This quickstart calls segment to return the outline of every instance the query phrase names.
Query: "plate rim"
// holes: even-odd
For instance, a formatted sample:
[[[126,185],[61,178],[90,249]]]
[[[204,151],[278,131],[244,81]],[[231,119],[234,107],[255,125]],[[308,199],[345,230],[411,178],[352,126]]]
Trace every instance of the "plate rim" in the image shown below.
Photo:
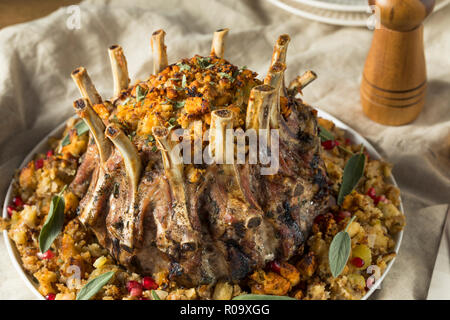
[[[266,0],[276,6],[284,10],[299,16],[313,21],[317,21],[323,23],[336,26],[359,27],[367,27],[367,18],[370,16],[367,13],[367,17],[363,20],[356,19],[354,20],[344,20],[333,18],[329,18],[316,14],[310,12],[304,11],[298,8],[296,8],[280,0]],[[349,13],[362,13],[360,12],[346,12]],[[296,1],[292,0],[290,1]]]
[[[350,14],[361,14],[365,12],[367,16],[364,20],[356,19],[351,20],[347,20],[335,18],[328,18],[322,15],[309,12],[295,7],[290,4],[286,3],[286,0],[266,0],[270,3],[290,13],[313,21],[317,21],[323,23],[336,26],[357,27],[367,27],[367,20],[370,16],[370,12],[366,10],[362,11],[353,11],[335,10],[323,9],[316,6],[311,6],[303,1],[313,1],[311,0],[289,0],[301,5],[306,6],[311,8],[309,9],[319,9],[324,11],[333,12],[338,12]],[[436,0],[435,6],[430,16],[439,11],[445,7],[450,4],[450,0]],[[429,17],[424,21],[426,22]]]
[[[313,7],[322,9],[335,11],[352,12],[368,12],[366,11],[370,9],[369,2],[368,4],[367,0],[365,5],[354,5],[342,4],[325,2],[321,0],[292,0],[292,1],[307,5]]]
[[[22,261],[13,241],[8,236],[8,232],[4,229],[3,236],[8,255],[14,267],[25,284],[36,297],[39,300],[45,300],[45,298],[41,295],[37,289],[37,284],[35,284],[32,278],[25,270],[22,265]],[[314,107],[318,112],[317,116],[334,122],[338,128],[345,130],[347,135],[354,139],[356,138],[357,142],[363,143],[368,153],[378,159],[382,158],[374,146],[360,134],[352,128],[326,111]],[[77,117],[73,115],[61,123],[49,133],[43,137],[40,141],[27,155],[22,162],[17,170],[21,169],[38,153],[46,150],[49,137],[58,135],[63,132],[68,120]],[[360,300],[367,300],[380,285],[390,270],[396,258],[402,241],[404,229],[396,235],[396,244],[394,248],[396,255],[388,264],[384,272],[371,288]],[[2,213],[3,219],[8,217],[7,209],[12,197],[13,185],[11,180],[6,193]],[[397,187],[399,187],[393,175],[391,175],[390,182]],[[400,211],[405,215],[402,200],[400,196]]]

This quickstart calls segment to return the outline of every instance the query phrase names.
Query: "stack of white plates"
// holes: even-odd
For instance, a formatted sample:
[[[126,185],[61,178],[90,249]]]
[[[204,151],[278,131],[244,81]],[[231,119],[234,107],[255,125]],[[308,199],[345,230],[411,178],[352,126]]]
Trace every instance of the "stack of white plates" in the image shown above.
[[[292,13],[305,18],[329,24],[347,26],[362,26],[364,27],[370,25],[371,17],[372,13],[367,0],[268,0],[268,1],[281,8]],[[434,11],[435,12],[442,8],[450,2],[450,0],[436,0]]]

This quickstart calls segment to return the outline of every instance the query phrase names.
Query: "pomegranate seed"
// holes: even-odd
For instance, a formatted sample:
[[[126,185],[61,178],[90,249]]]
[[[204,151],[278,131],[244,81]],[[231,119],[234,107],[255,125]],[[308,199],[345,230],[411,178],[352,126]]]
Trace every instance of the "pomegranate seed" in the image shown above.
[[[351,213],[347,211],[340,211],[335,218],[336,221],[339,222],[351,216]]]
[[[356,257],[352,259],[351,262],[355,267],[359,268],[363,267],[365,263],[364,260],[358,257]]]
[[[142,287],[135,287],[130,290],[130,295],[133,297],[141,297],[142,293]]]
[[[52,293],[50,293],[46,295],[45,298],[47,300],[55,300],[56,294]]]
[[[15,196],[12,201],[15,207],[19,208],[23,207],[24,203],[20,196]]]
[[[374,200],[375,200],[376,196],[376,192],[374,188],[372,187],[368,189],[367,194],[368,196]]]
[[[38,253],[38,256],[39,258],[44,260],[44,259],[48,260],[52,259],[55,255],[54,255],[53,251],[51,251],[50,249],[48,250],[44,253]]]
[[[39,159],[35,161],[35,168],[37,169],[41,169],[43,167],[44,161],[43,159]]]
[[[324,141],[320,144],[324,147],[325,150],[330,150],[334,148],[337,144],[336,145],[336,140],[326,140],[328,141]]]
[[[335,142],[335,146],[339,146],[340,144],[340,142],[336,140],[333,142]]]
[[[158,285],[156,283],[151,277],[147,276],[142,279],[142,287],[147,290],[154,290],[158,288]]]
[[[46,156],[48,158],[54,155],[54,151],[51,149],[47,151]]]
[[[131,280],[127,282],[126,287],[129,293],[134,288],[141,288],[142,290],[142,287],[140,283],[136,281]]]
[[[7,212],[9,217],[12,217],[13,211],[17,209],[13,206],[9,205],[8,207],[7,205]]]
[[[348,138],[345,139],[345,144],[348,145],[352,144],[351,143],[351,140]]]
[[[374,204],[376,205],[380,202],[387,203],[387,198],[383,195],[381,195],[377,197],[374,200]]]
[[[274,260],[269,263],[269,269],[274,272],[278,273],[280,272],[280,268],[281,268],[279,263],[278,262]]]

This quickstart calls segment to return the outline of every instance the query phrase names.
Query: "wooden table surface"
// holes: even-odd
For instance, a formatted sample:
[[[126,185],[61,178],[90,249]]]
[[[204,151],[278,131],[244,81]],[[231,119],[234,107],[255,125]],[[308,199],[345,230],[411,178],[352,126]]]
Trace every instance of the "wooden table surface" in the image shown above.
[[[0,0],[0,29],[7,26],[32,20],[45,16],[63,6],[67,6],[81,2],[78,0]]]

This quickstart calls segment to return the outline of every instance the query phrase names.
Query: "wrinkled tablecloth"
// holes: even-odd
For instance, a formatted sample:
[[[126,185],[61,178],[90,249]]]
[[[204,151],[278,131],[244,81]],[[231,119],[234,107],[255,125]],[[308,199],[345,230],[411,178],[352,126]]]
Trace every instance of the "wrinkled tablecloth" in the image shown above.
[[[393,171],[401,190],[407,218],[407,226],[398,258],[383,284],[373,297],[380,299],[425,299],[427,293],[450,193],[450,34],[448,30],[450,6],[430,16],[425,23],[425,47],[429,82],[426,106],[418,119],[411,124],[399,127],[389,127],[372,122],[363,115],[360,104],[359,87],[364,61],[371,43],[372,31],[365,28],[336,27],[306,20],[283,11],[263,0],[189,0],[117,1],[98,0],[82,2],[79,7],[71,10],[63,8],[44,18],[0,30],[0,185],[0,193],[2,200],[14,171],[28,152],[53,128],[73,114],[72,101],[80,96],[70,77],[70,71],[81,65],[87,68],[99,91],[105,97],[112,96],[113,88],[107,49],[109,45],[117,43],[123,45],[132,79],[146,79],[152,70],[150,39],[151,32],[162,27],[167,32],[166,41],[170,62],[199,53],[205,55],[209,53],[213,30],[224,27],[231,28],[226,45],[226,58],[236,65],[245,65],[264,76],[269,64],[273,45],[278,35],[288,33],[292,38],[287,57],[287,80],[309,69],[316,71],[320,77],[305,90],[304,100],[331,113],[361,133],[395,166]],[[3,240],[0,240],[0,299],[31,299],[35,298],[16,273],[8,257]],[[76,22],[72,14],[80,9],[80,29],[70,29]]]

